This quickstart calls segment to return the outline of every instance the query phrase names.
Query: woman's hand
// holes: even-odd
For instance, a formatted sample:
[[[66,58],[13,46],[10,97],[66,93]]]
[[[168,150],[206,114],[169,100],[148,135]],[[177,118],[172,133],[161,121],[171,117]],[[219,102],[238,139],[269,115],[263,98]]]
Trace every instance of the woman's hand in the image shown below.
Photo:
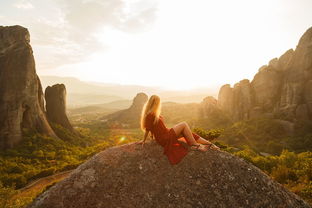
[[[145,141],[143,140],[142,141],[138,141],[137,144],[143,145],[141,146],[144,147]]]
[[[154,140],[154,136],[152,135],[153,134],[149,135],[149,138],[152,140]]]
[[[145,131],[144,138],[142,141],[138,142],[138,143],[142,145],[143,148],[145,143],[145,142],[149,134],[149,131]]]

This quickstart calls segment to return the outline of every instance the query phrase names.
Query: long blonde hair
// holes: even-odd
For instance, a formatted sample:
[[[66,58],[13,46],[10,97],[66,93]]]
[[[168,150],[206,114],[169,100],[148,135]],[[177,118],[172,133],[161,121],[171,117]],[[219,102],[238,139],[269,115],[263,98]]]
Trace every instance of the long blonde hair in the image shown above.
[[[146,117],[149,113],[153,113],[155,114],[155,118],[153,123],[156,124],[158,121],[161,109],[161,106],[160,97],[156,95],[152,95],[149,99],[144,105],[142,110],[141,119],[141,128],[144,132],[146,128],[145,123]]]

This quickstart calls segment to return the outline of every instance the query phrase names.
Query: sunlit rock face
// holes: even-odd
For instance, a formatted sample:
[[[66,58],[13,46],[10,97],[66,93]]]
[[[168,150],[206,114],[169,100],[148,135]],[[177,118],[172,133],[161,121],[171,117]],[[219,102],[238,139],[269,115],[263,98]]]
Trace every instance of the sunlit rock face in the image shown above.
[[[45,91],[46,109],[47,117],[49,121],[49,122],[57,124],[73,132],[74,132],[74,130],[68,119],[66,112],[66,89],[64,84],[56,84],[52,86],[48,86]]]
[[[218,96],[218,104],[223,110],[227,112],[231,112],[232,111],[233,99],[233,89],[229,84],[225,84],[220,88]]]
[[[310,206],[297,196],[287,190],[281,185],[271,180],[268,176],[252,165],[228,153],[210,150],[206,152],[191,152],[177,165],[171,166],[163,153],[163,149],[153,141],[147,143],[144,148],[137,144],[130,144],[111,148],[99,153],[80,166],[66,179],[56,184],[36,199],[30,207],[35,208],[43,207],[48,208],[66,208],[73,207],[77,208],[132,207],[156,207],[207,207],[211,208],[246,207],[260,208],[265,207],[279,207],[288,208],[299,207],[303,208]]]
[[[284,77],[281,95],[281,99],[280,106],[289,116],[294,117],[299,116],[296,113],[298,107],[301,108],[301,113],[303,109],[310,119],[312,118],[312,114],[311,102],[309,98],[311,94],[311,85],[310,85],[312,78],[312,28],[310,28],[301,38],[294,53],[291,64]]]
[[[33,131],[51,136],[56,136],[47,121],[44,111],[44,101],[42,89],[40,81],[36,73],[35,67],[35,63],[32,49],[30,45],[30,36],[28,30],[20,26],[0,27],[0,148],[4,149],[12,147],[17,144],[22,140],[22,135],[23,129],[28,129]]]
[[[148,98],[148,96],[144,93],[138,93],[134,98],[131,106],[127,109],[119,111],[103,117],[102,119],[106,121],[111,125],[120,125],[123,127],[139,127],[140,125],[140,118],[143,106],[147,102]]]
[[[228,84],[221,87],[218,97],[218,106],[227,113],[228,113],[233,120],[237,120],[247,118],[250,116],[250,111],[253,99],[252,94],[252,89],[249,80],[245,79],[234,85],[233,89]]]
[[[312,27],[303,34],[295,50],[291,49],[287,51],[279,58],[272,59],[269,64],[261,67],[250,83],[246,81],[235,84],[232,89],[229,84],[222,86],[219,92],[218,101],[220,108],[231,115],[234,120],[247,119],[260,116],[276,117],[292,121],[306,119],[312,119],[312,104],[311,100],[312,80]]]
[[[202,100],[200,107],[201,112],[201,116],[206,117],[208,117],[215,113],[214,112],[218,110],[217,101],[214,97],[210,96],[207,97]]]

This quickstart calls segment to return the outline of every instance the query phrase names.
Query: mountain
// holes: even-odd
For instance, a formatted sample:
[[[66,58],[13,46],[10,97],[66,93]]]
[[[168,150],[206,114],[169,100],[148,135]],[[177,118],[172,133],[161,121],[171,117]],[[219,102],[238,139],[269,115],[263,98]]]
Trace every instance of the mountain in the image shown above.
[[[122,96],[114,94],[108,90],[104,87],[91,84],[79,80],[79,79],[71,77],[46,76],[41,76],[42,84],[44,88],[48,86],[53,85],[57,83],[66,85],[67,91],[67,96],[68,104],[67,102],[68,107],[78,107],[90,105],[106,103],[118,100],[124,99]]]
[[[113,126],[117,126],[129,128],[136,128],[140,127],[140,118],[143,106],[149,97],[144,93],[138,93],[133,100],[131,105],[129,108],[120,110],[111,114],[106,115],[101,119],[106,121],[109,124]],[[191,123],[200,117],[199,111],[201,104],[195,103],[184,103],[166,102],[162,102],[162,110],[161,114],[165,117],[165,121],[168,125],[179,123],[177,122],[187,121]],[[72,111],[75,109],[71,110]]]
[[[157,208],[168,207],[208,207],[212,208],[229,207],[250,207],[255,208],[272,207],[295,208],[293,207],[307,208],[311,207],[296,195],[290,192],[252,165],[226,152],[210,150],[206,152],[190,152],[177,166],[171,166],[167,159],[163,154],[163,149],[153,141],[146,143],[145,148],[135,143],[110,148],[99,153],[77,168],[69,177],[55,185],[42,194],[32,203],[31,208],[37,208],[41,207],[50,208],[54,207],[63,208],[73,207],[77,208],[126,207],[153,207]]]
[[[68,104],[69,108],[77,107],[81,107],[91,105],[95,105],[108,103],[119,100],[127,100],[131,99],[139,92],[144,92],[149,95],[156,94],[160,96],[163,102],[176,102],[181,103],[200,102],[207,94],[217,96],[217,89],[212,87],[213,88],[202,88],[191,90],[182,91],[176,90],[167,90],[155,87],[151,87],[136,85],[126,85],[105,83],[89,82],[85,82],[73,77],[44,76],[41,76],[42,83],[44,87],[57,83],[61,83],[65,84],[67,88]]]
[[[108,103],[92,105],[90,105],[82,107],[70,108],[67,110],[69,114],[73,115],[75,114],[79,114],[98,113],[104,113],[109,112],[116,111],[128,108],[131,106],[132,101],[130,100],[116,100],[118,101],[113,101]]]
[[[104,83],[90,82],[90,83],[105,87],[108,91],[114,94],[121,95],[128,98],[128,99],[133,97],[139,92],[144,92],[149,95],[151,95],[156,94],[160,96],[163,102],[175,102],[182,103],[199,102],[208,94],[212,96],[217,96],[218,88],[213,86],[209,87],[195,88],[196,89],[186,90],[169,90],[157,87],[151,87],[136,85],[130,85],[110,84]]]

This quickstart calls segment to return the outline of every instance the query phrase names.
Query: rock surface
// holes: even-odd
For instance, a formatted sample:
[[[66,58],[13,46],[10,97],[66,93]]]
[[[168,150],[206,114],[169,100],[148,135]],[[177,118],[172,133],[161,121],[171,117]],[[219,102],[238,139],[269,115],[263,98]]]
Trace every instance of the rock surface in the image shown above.
[[[66,113],[66,89],[64,84],[56,84],[52,86],[48,86],[45,91],[46,109],[47,117],[49,122],[53,123],[58,124],[71,131],[74,132],[74,130],[71,124],[70,123]]]
[[[279,58],[275,58],[270,61],[268,65],[262,66],[251,82],[244,80],[236,84],[231,88],[228,84],[221,87],[218,97],[218,104],[220,108],[229,114],[234,121],[256,117],[265,115],[273,117],[274,115],[278,118],[293,121],[305,119],[312,120],[312,104],[311,100],[312,92],[312,35],[312,27],[303,34],[295,50],[290,49]]]
[[[143,106],[147,101],[148,100],[148,96],[144,93],[138,93],[133,100],[132,105],[127,109],[116,112],[103,117],[103,119],[107,121],[110,125],[120,125],[123,127],[139,127],[140,123],[139,123],[142,110]]]
[[[134,207],[191,207],[227,208],[232,207],[250,207],[255,208],[270,207],[275,208],[279,207],[288,208],[298,207],[305,208],[311,207],[296,195],[288,191],[279,184],[273,181],[256,167],[228,153],[211,150],[207,152],[190,152],[177,166],[171,166],[164,155],[161,147],[153,141],[147,143],[144,148],[135,143],[111,148],[99,153],[80,166],[66,179],[56,184],[37,198],[29,207],[36,208],[42,207],[47,208],[71,208]]]
[[[4,27],[0,26],[0,148],[4,149],[12,147],[22,140],[23,127],[33,131],[56,137],[47,120],[44,111],[44,101],[42,89],[40,81],[36,73],[35,67],[35,63],[32,49],[30,45],[30,36],[28,30],[20,26],[16,26]]]

